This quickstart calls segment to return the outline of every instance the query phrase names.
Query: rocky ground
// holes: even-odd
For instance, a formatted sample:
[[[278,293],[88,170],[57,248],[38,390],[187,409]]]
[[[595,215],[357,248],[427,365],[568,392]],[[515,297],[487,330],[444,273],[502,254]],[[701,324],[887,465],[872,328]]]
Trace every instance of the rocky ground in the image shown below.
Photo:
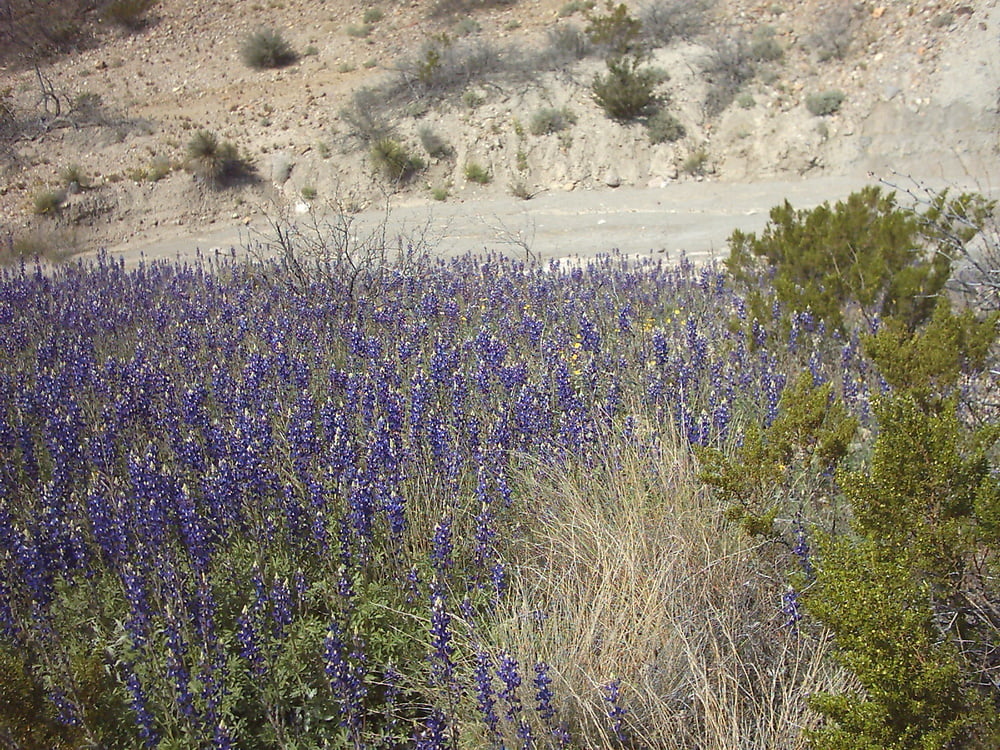
[[[99,247],[139,247],[234,225],[259,225],[263,216],[313,212],[328,203],[350,211],[381,205],[467,204],[506,197],[626,188],[650,190],[696,182],[739,183],[860,177],[869,172],[961,181],[992,192],[1000,145],[1000,12],[996,0],[849,3],[841,1],[761,2],[717,0],[705,32],[654,51],[651,63],[670,75],[661,90],[686,133],[679,141],[653,145],[643,124],[611,121],[592,98],[590,83],[605,65],[598,56],[528,76],[483,78],[446,97],[413,97],[392,111],[397,139],[428,164],[406,185],[391,184],[378,174],[344,114],[357,90],[400,79],[427,39],[442,32],[462,44],[492,44],[509,54],[544,50],[554,28],[586,26],[586,16],[562,0],[523,0],[450,15],[431,12],[440,0],[369,3],[268,0],[222,4],[199,0],[159,0],[150,13],[150,22],[137,31],[115,28],[94,13],[81,21],[92,26],[96,42],[29,68],[7,54],[0,81],[24,129],[0,159],[0,241],[22,248],[92,251]],[[780,59],[767,62],[720,114],[705,111],[710,84],[705,64],[722,40],[763,32],[781,51]],[[220,190],[185,168],[188,142],[203,128],[237,145],[256,177]],[[259,71],[244,65],[239,50],[249,34],[264,27],[277,29],[300,55],[294,65]],[[567,107],[576,122],[560,133],[533,136],[528,125],[541,107]],[[830,90],[846,95],[837,113],[818,117],[806,107],[807,96]],[[450,147],[450,155],[435,158],[421,151],[420,129],[429,129]],[[35,199],[50,190],[64,199],[59,208],[39,215]],[[468,180],[465,168],[474,161],[491,176],[485,185]],[[364,14],[375,7],[383,14],[364,31]],[[60,117],[45,109],[54,100],[62,102]]]

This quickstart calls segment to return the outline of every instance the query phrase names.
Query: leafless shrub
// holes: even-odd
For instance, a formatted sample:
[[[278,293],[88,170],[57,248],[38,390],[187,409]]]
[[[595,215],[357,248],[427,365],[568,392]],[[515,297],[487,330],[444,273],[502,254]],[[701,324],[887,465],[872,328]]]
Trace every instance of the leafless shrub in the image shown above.
[[[823,62],[833,59],[843,59],[847,52],[853,39],[855,22],[855,13],[851,4],[837,4],[826,10],[817,20],[815,33],[806,38],[808,45],[815,51],[818,61]]]
[[[466,14],[477,11],[502,6],[516,5],[517,0],[437,0],[430,8],[430,16],[435,18],[450,17],[460,14]]]
[[[642,24],[642,34],[648,39],[651,46],[665,47],[675,40],[688,40],[704,32],[711,21],[711,16],[716,0],[648,0],[638,10],[638,18]]]
[[[519,50],[514,47],[501,48],[482,40],[467,40],[453,41],[444,35],[425,41],[415,57],[404,59],[398,66],[399,79],[393,92],[397,96],[404,91],[414,98],[449,96],[464,90],[472,84],[522,71],[524,67],[519,57]]]
[[[267,228],[250,236],[250,253],[260,264],[276,258],[293,290],[304,291],[314,284],[329,285],[344,289],[351,298],[377,297],[393,282],[429,272],[431,251],[434,245],[429,221],[414,228],[393,225],[387,197],[381,216],[366,225],[351,208],[351,201],[331,200],[324,209],[310,211],[306,216],[297,216],[288,208],[265,211]]]
[[[745,83],[753,78],[756,73],[756,63],[752,49],[752,40],[743,32],[716,36],[710,43],[710,50],[704,64],[704,72],[709,82],[709,89],[704,106],[706,116],[713,117],[722,112],[733,100]]]
[[[581,28],[573,24],[558,24],[547,31],[547,44],[536,56],[538,69],[551,70],[562,68],[594,54],[595,48]]]
[[[947,288],[960,297],[963,303],[980,312],[1000,311],[1000,214],[995,200],[989,200],[979,193],[963,193],[953,200],[944,200],[952,195],[949,191],[937,190],[914,178],[894,173],[891,178],[879,180],[886,186],[909,196],[915,207],[915,216],[925,224],[925,232],[937,240],[938,252],[946,253],[951,261],[952,273]]]
[[[393,138],[395,134],[395,129],[387,115],[386,98],[383,92],[372,88],[362,88],[354,92],[348,104],[340,111],[340,118],[348,126],[348,135],[360,141],[363,145],[368,146],[381,140]]]

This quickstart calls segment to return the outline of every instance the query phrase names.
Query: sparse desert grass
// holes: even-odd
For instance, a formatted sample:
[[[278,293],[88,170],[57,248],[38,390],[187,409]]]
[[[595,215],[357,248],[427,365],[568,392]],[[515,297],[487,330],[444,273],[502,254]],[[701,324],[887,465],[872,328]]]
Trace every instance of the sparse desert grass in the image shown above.
[[[707,151],[703,148],[699,148],[690,154],[684,161],[682,165],[682,170],[687,173],[693,176],[705,175],[709,162],[709,156]]]

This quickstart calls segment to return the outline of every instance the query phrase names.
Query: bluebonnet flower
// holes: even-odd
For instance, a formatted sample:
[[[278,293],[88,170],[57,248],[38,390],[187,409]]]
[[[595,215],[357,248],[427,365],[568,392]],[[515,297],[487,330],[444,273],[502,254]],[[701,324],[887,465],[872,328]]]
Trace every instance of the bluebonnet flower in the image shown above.
[[[159,742],[159,734],[156,730],[154,718],[149,710],[146,696],[142,688],[139,678],[131,664],[122,665],[126,672],[126,688],[129,694],[128,702],[139,730],[139,734],[145,747],[156,747]]]
[[[518,693],[521,683],[521,679],[518,662],[506,652],[500,652],[497,674],[502,686],[498,694],[506,705],[506,718],[513,722],[517,720],[521,711],[521,702]]]
[[[443,685],[449,684],[453,679],[455,668],[452,658],[455,650],[450,630],[451,618],[445,607],[445,600],[443,595],[439,593],[433,593],[431,601],[430,631],[432,651],[431,656],[432,670],[438,684]]]
[[[625,727],[625,718],[628,710],[621,704],[620,687],[620,679],[615,679],[603,686],[603,698],[606,704],[607,715],[611,722],[613,731],[617,740],[625,744],[628,740],[628,734]]]
[[[782,606],[781,611],[786,617],[784,627],[792,628],[793,632],[797,632],[798,628],[798,623],[802,619],[802,615],[798,598],[798,593],[790,587],[782,596]]]

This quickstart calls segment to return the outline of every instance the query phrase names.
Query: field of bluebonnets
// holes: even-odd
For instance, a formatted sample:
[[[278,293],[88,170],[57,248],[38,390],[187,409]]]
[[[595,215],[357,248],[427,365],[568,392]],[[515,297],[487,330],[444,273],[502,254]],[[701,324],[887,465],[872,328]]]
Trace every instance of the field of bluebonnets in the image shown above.
[[[842,447],[848,457],[870,451],[874,398],[887,388],[861,347],[862,326],[832,327],[757,290],[757,315],[723,268],[611,256],[590,261],[537,264],[491,255],[423,260],[382,277],[377,295],[340,286],[327,275],[305,284],[281,265],[214,260],[146,264],[131,270],[108,258],[46,270],[23,264],[0,274],[0,741],[11,747],[475,748],[502,747],[798,748],[821,719],[806,698],[858,690],[851,664],[832,659],[832,635],[799,607],[815,525],[839,523],[831,469],[774,480],[800,507],[769,518],[776,535],[751,534],[699,478],[699,445],[726,457],[779,418],[783,392],[821,393],[859,428]]]

